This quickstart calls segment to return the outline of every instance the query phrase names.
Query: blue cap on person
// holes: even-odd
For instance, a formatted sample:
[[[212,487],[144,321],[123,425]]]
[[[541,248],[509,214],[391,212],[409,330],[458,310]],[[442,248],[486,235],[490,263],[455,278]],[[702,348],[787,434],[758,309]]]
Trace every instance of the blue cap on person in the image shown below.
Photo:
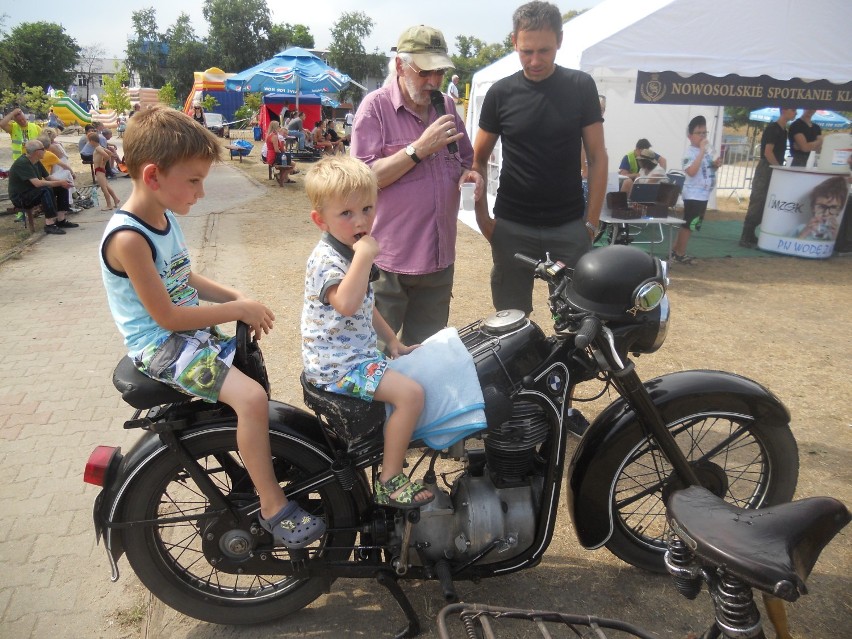
[[[414,62],[420,70],[428,70],[456,68],[449,57],[446,41],[441,31],[424,25],[418,25],[406,29],[399,38],[397,46],[393,50],[399,53],[407,53],[411,55]]]

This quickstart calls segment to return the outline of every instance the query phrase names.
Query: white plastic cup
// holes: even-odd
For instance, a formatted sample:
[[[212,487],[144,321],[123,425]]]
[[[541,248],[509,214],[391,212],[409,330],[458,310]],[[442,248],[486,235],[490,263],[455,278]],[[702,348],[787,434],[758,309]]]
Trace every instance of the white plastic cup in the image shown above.
[[[474,198],[475,184],[471,182],[463,183],[461,188],[462,210],[470,211],[474,210]]]

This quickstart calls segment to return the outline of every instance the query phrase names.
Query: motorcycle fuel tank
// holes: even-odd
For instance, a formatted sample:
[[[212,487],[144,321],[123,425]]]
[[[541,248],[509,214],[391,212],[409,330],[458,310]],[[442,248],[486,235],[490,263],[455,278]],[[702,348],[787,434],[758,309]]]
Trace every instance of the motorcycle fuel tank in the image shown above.
[[[461,338],[474,360],[479,380],[484,393],[487,387],[492,386],[507,394],[544,361],[550,349],[542,330],[525,316],[523,312],[516,310],[500,311],[481,321],[463,328],[459,333]]]

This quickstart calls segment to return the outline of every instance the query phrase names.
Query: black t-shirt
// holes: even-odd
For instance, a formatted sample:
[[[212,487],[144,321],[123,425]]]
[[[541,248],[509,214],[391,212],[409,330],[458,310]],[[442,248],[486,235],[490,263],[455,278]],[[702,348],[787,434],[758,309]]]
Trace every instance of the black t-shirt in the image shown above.
[[[813,122],[810,126],[803,120],[799,118],[792,123],[789,128],[788,135],[790,150],[792,157],[791,166],[806,166],[810,151],[799,151],[795,148],[794,139],[795,135],[800,133],[804,135],[806,142],[814,142],[821,133],[821,127]]]
[[[8,178],[8,191],[10,199],[16,198],[31,190],[35,189],[30,180],[35,179],[47,179],[49,175],[43,165],[37,161],[34,165],[26,155],[22,155],[15,160],[10,168]]]
[[[486,94],[480,115],[479,125],[483,130],[501,136],[502,164],[494,213],[495,217],[533,226],[555,226],[583,216],[584,200],[581,180],[580,153],[583,127],[602,121],[597,88],[591,76],[583,72],[557,66],[553,74],[542,82],[531,82],[520,71],[495,83]]]
[[[761,159],[765,160],[765,151],[767,144],[773,144],[773,154],[782,166],[784,162],[787,140],[787,131],[776,122],[773,122],[768,125],[761,138]]]

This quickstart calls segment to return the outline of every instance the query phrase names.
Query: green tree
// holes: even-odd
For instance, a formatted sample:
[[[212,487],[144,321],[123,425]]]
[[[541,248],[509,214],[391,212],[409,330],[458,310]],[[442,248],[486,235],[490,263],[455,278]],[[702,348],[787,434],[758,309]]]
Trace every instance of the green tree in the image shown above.
[[[308,49],[314,48],[315,44],[314,38],[307,26],[299,24],[293,25],[286,23],[281,23],[271,27],[268,38],[268,47],[266,57],[270,57],[290,47],[296,46]]]
[[[129,72],[124,64],[120,66],[116,63],[114,76],[106,75],[103,78],[103,100],[109,108],[114,110],[118,113],[129,112],[131,107],[131,103],[127,89],[130,79]]]
[[[130,70],[139,74],[141,86],[155,88],[163,85],[165,81],[164,76],[168,53],[165,44],[165,36],[158,31],[156,19],[156,10],[150,7],[132,13],[131,17],[135,38],[128,41],[126,52],[126,61]]]
[[[208,94],[201,100],[201,104],[205,112],[210,112],[214,111],[216,106],[220,105],[219,101],[212,95]]]
[[[455,74],[459,75],[460,80],[459,84],[461,89],[471,81],[474,73],[510,53],[512,49],[510,36],[501,43],[488,44],[477,38],[470,36],[456,36],[456,47],[459,54],[450,56],[455,66]],[[449,82],[449,77],[445,80]]]
[[[269,9],[265,0],[204,0],[203,14],[208,23],[208,50],[211,57],[224,71],[238,72],[253,66],[268,57],[268,38],[272,27]]]
[[[29,86],[23,83],[21,92],[19,95],[19,103],[22,108],[33,113],[40,118],[45,118],[50,107],[56,100],[50,97],[41,86]]]
[[[188,14],[182,12],[175,23],[166,31],[165,39],[168,49],[168,53],[166,65],[164,72],[164,79],[173,86],[178,96],[184,96],[188,94],[194,82],[194,72],[204,70],[210,66],[206,45],[195,33]]]
[[[74,69],[80,50],[76,41],[64,32],[64,28],[59,24],[44,22],[20,23],[0,43],[0,66],[8,77],[12,87],[25,85],[46,87],[49,85],[64,88],[71,84],[74,77]]]
[[[328,62],[338,70],[349,75],[352,79],[363,81],[369,76],[382,76],[385,72],[385,57],[376,50],[373,54],[366,53],[362,41],[371,35],[374,24],[373,20],[363,12],[342,13],[331,29],[331,43],[329,50]],[[339,93],[340,101],[359,101],[364,92],[359,88],[352,85]]]
[[[752,109],[747,107],[725,107],[724,112],[726,119],[731,127],[737,128],[749,124],[749,116]]]
[[[175,90],[171,83],[165,83],[158,92],[158,98],[161,103],[171,106],[177,105],[177,95]]]
[[[262,93],[246,93],[244,96],[244,104],[235,111],[235,121],[245,120],[239,123],[233,128],[246,128],[254,117],[258,114],[262,101]]]

